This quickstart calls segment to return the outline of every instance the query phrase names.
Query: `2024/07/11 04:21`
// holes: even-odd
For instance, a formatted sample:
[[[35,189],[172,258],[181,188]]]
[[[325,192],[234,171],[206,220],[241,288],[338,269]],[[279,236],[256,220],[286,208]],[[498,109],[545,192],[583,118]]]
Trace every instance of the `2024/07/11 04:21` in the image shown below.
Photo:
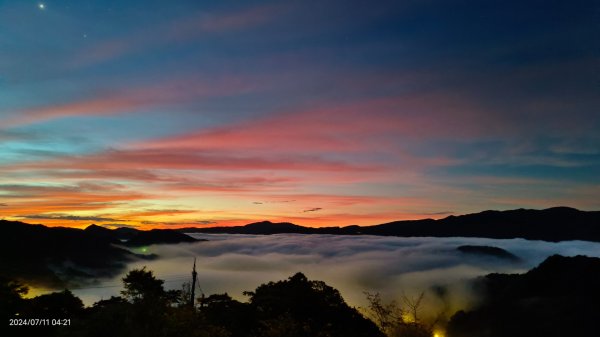
[[[9,321],[9,326],[71,326],[71,319],[52,319],[44,318],[46,319],[34,318],[10,318]]]

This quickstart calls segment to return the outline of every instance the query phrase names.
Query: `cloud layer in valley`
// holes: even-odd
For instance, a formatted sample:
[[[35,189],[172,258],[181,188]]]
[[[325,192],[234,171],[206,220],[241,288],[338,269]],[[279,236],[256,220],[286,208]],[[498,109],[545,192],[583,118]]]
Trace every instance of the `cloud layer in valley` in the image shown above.
[[[446,309],[448,313],[469,305],[475,300],[468,283],[476,277],[493,272],[513,273],[525,271],[535,266],[552,254],[600,256],[600,243],[578,241],[554,243],[518,239],[504,240],[469,238],[410,238],[363,236],[303,235],[280,235],[262,236],[240,235],[194,235],[200,238],[207,238],[211,241],[190,244],[146,246],[142,252],[158,254],[161,258],[157,260],[132,263],[129,268],[146,266],[166,281],[166,287],[179,288],[182,282],[189,281],[193,258],[196,256],[200,287],[207,294],[227,292],[235,298],[244,300],[243,291],[252,290],[262,283],[284,279],[299,271],[303,272],[311,279],[322,280],[340,290],[345,299],[353,306],[365,306],[364,291],[379,292],[387,299],[399,300],[403,294],[413,296],[422,291],[427,291],[426,302],[427,308]],[[467,255],[456,250],[459,245],[489,245],[505,249],[521,258],[517,263],[488,256]],[[82,289],[74,292],[90,304],[96,300],[118,294],[120,277],[110,280],[103,280],[100,285],[110,285],[115,287]],[[432,291],[433,287],[441,287],[447,291],[445,296],[440,297],[438,292]]]

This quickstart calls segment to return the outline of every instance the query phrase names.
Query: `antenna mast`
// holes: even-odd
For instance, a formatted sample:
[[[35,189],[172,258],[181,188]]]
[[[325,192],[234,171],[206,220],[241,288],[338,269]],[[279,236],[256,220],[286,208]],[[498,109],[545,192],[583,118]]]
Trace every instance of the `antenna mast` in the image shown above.
[[[194,262],[192,274],[192,280],[191,293],[190,304],[193,308],[194,307],[195,295],[195,289],[197,276],[196,267],[196,258],[194,258]]]

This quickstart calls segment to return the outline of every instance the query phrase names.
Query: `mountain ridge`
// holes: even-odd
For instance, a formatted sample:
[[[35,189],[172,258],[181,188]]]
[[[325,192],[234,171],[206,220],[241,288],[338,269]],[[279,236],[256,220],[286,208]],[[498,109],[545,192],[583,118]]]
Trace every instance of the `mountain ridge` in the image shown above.
[[[171,230],[161,230],[147,231],[131,230],[123,231],[107,229],[93,224],[84,229],[80,229],[64,227],[49,227],[38,224],[29,224],[17,221],[0,220],[0,256],[0,277],[26,279],[30,282],[48,285],[63,286],[69,278],[91,279],[101,276],[112,276],[124,269],[126,262],[138,259],[150,259],[157,256],[137,254],[126,248],[163,243],[194,242],[198,240],[181,233]]]
[[[462,215],[453,215],[437,220],[432,219],[406,220],[395,221],[371,226],[319,227],[306,227],[287,222],[279,223],[264,221],[253,223],[243,226],[221,227],[190,227],[178,229],[179,232],[190,233],[262,234],[260,235],[293,233],[298,234],[374,235],[410,237],[475,237],[505,239],[518,238],[556,242],[562,241],[577,240],[600,242],[600,211],[583,211],[570,207],[560,206],[540,210],[519,208],[521,209],[500,211],[490,210]]]
[[[447,336],[458,337],[485,336],[509,336],[513,337],[530,336],[582,336],[597,335],[597,323],[600,318],[600,313],[597,309],[597,304],[600,299],[600,290],[597,286],[600,282],[600,258],[577,255],[570,257],[552,255],[537,266],[522,274],[506,274],[494,273],[475,279],[472,283],[473,290],[478,294],[480,302],[470,309],[458,311],[451,317],[447,327]]]

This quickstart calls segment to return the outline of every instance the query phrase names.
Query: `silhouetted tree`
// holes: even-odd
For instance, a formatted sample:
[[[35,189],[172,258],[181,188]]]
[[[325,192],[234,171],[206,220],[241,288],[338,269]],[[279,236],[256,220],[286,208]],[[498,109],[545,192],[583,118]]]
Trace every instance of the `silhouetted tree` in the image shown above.
[[[5,278],[0,278],[0,315],[4,320],[5,323],[8,318],[12,318],[23,309],[25,301],[22,297],[28,293],[28,287],[17,281]]]
[[[379,293],[373,294],[366,292],[367,299],[369,303],[367,310],[367,314],[380,328],[388,337],[431,337],[433,334],[433,328],[436,321],[426,324],[419,319],[419,312],[424,296],[424,292],[415,298],[411,298],[405,295],[401,296],[404,307],[393,301],[388,303],[384,303]]]
[[[281,336],[291,337],[296,336],[316,337],[321,336],[342,336],[346,337],[359,336],[382,336],[382,334],[373,322],[365,318],[355,309],[348,306],[343,299],[338,291],[321,281],[310,281],[300,272],[283,281],[271,282],[261,285],[253,292],[244,293],[250,297],[250,304],[255,310],[260,325],[258,335]]]
[[[163,299],[167,296],[163,286],[164,281],[156,279],[152,271],[147,271],[145,265],[142,269],[134,269],[128,272],[128,274],[122,279],[124,284],[124,290],[120,292],[127,299],[133,303],[137,303],[143,301],[149,301]]]
[[[181,297],[181,291],[165,291],[162,285],[163,281],[156,278],[151,271],[142,268],[132,270],[123,278],[124,288],[122,294],[126,297],[115,297],[97,302],[88,310],[85,318],[77,322],[69,329],[63,330],[61,336],[94,337],[102,337],[106,336],[115,337],[146,337],[150,336],[163,337],[177,336],[196,337],[230,337],[231,335],[227,329],[209,324],[197,310],[187,305],[189,300],[185,300],[185,305],[178,306],[178,301]]]
[[[83,314],[84,308],[83,302],[70,291],[65,289],[63,292],[56,292],[35,297],[29,301],[23,314],[25,317],[40,318],[55,318],[60,319],[77,317]]]
[[[210,323],[210,325],[222,328],[228,331],[232,337],[248,336],[249,331],[254,331],[257,327],[255,310],[248,303],[244,303],[234,300],[226,293],[224,294],[214,294],[205,298],[200,308],[200,312],[205,321]]]
[[[189,304],[191,296],[191,282],[184,282],[181,287],[181,288],[178,292],[178,296],[176,299],[175,303],[179,306],[189,306]]]
[[[392,328],[400,322],[403,322],[403,317],[404,313],[394,300],[386,304],[383,302],[379,293],[373,293],[365,292],[365,294],[369,303],[367,314],[380,328],[385,333],[389,335]]]
[[[26,300],[21,297],[27,289],[18,283],[4,282],[1,290],[5,312],[16,313],[16,303],[23,303],[22,313],[28,317],[42,317],[71,318],[73,324],[67,328],[47,327],[32,330],[34,334],[46,337],[166,337],[175,336],[198,337],[377,337],[384,336],[375,324],[347,305],[337,290],[320,281],[310,281],[301,272],[285,280],[261,285],[253,292],[245,293],[251,297],[249,303],[243,303],[233,299],[227,294],[216,294],[204,298],[200,307],[187,306],[187,298],[181,301],[184,291],[165,291],[162,280],[157,279],[151,271],[142,268],[131,270],[123,279],[123,296],[99,301],[89,308],[84,308],[81,300],[67,290]],[[13,336],[12,332],[0,331],[0,337]]]
[[[8,278],[0,277],[0,317],[3,321],[0,325],[0,336],[10,336],[18,334],[18,330],[14,329],[8,325],[9,319],[18,317],[23,311],[27,303],[23,296],[27,294],[28,290],[26,286],[19,282]]]

